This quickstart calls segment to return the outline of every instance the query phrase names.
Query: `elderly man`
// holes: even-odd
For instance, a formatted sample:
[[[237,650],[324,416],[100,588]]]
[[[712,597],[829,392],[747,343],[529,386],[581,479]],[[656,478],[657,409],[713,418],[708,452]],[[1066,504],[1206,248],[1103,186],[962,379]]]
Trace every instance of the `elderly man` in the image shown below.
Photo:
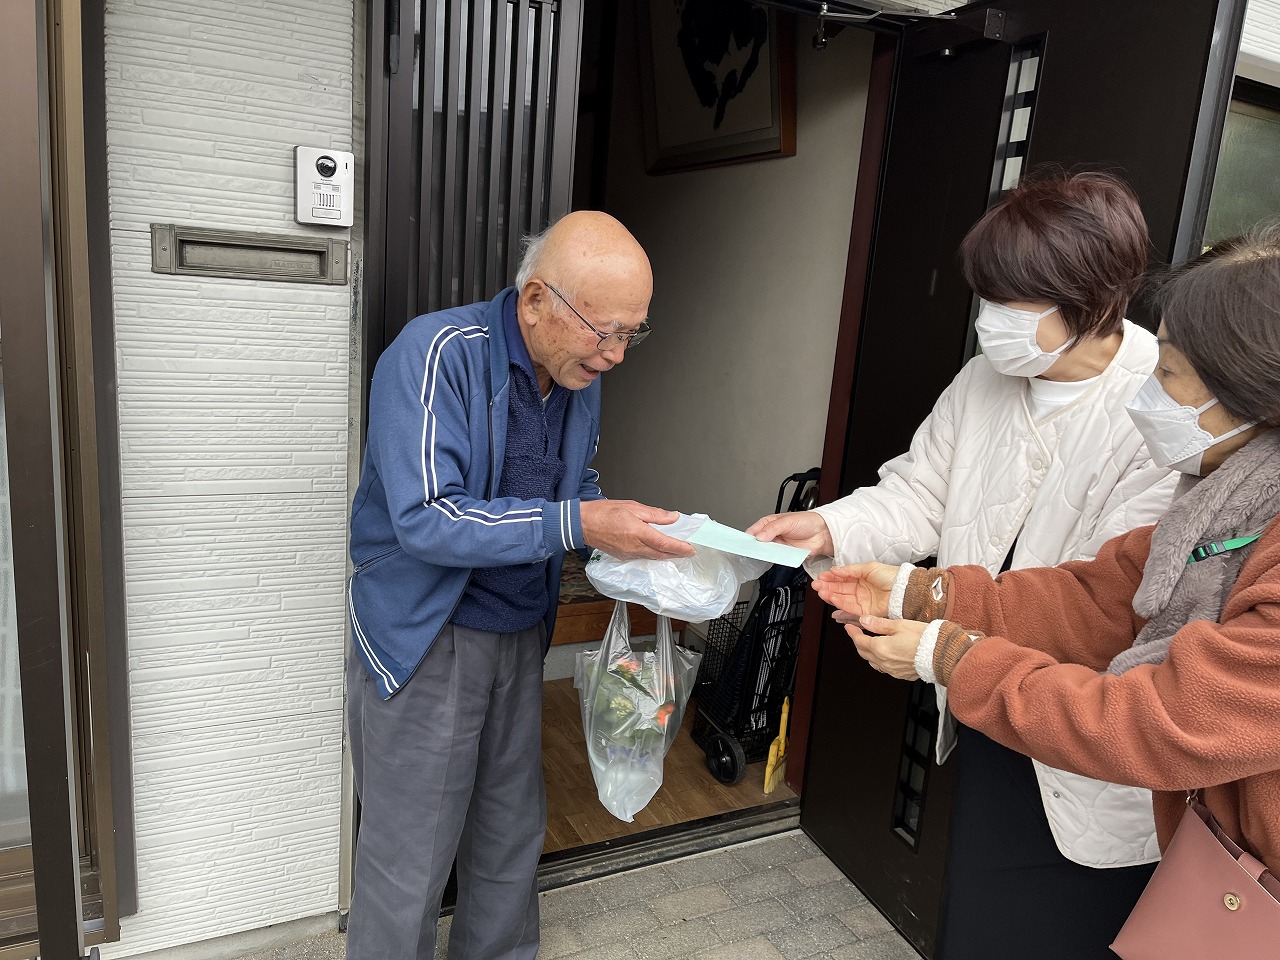
[[[539,945],[536,870],[543,844],[546,813],[541,757],[542,662],[554,623],[563,553],[591,545],[619,557],[663,558],[692,555],[691,547],[652,528],[677,516],[636,502],[603,500],[590,462],[598,443],[601,377],[649,332],[646,316],[652,290],[651,268],[642,247],[618,221],[601,213],[570,214],[528,244],[514,285],[492,301],[416,317],[379,359],[371,386],[369,430],[361,480],[352,509],[349,611],[354,638],[347,676],[351,752],[362,809],[347,949],[352,960],[424,960],[433,956],[442,893],[456,857],[459,893],[448,946],[452,960],[534,959]]]

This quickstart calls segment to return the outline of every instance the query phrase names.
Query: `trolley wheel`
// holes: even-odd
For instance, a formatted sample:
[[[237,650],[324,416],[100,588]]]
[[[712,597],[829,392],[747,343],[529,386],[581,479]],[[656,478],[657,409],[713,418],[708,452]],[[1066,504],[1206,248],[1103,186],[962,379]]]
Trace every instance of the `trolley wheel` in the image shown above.
[[[725,785],[732,785],[742,781],[746,771],[746,760],[745,753],[739,741],[725,733],[715,732],[710,736],[705,753],[707,767],[716,780]]]

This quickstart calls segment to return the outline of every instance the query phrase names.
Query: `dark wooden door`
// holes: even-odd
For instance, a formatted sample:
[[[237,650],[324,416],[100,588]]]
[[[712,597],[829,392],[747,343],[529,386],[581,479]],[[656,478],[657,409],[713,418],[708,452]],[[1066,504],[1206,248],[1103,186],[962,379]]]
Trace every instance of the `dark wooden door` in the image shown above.
[[[1107,168],[1127,178],[1141,197],[1158,258],[1183,259],[1198,249],[1244,9],[1238,0],[1009,0],[963,7],[955,22],[921,21],[902,30],[897,47],[884,143],[862,162],[880,170],[873,217],[855,211],[855,235],[869,250],[865,286],[849,291],[845,322],[856,325],[851,404],[833,406],[826,461],[839,474],[837,495],[876,481],[877,466],[900,452],[970,351],[971,294],[959,273],[956,254],[962,236],[1020,171],[1044,162]],[[926,957],[934,953],[955,764],[936,767],[931,761],[935,713],[931,688],[886,679],[859,661],[844,632],[827,624],[817,654],[801,820],[803,828]]]

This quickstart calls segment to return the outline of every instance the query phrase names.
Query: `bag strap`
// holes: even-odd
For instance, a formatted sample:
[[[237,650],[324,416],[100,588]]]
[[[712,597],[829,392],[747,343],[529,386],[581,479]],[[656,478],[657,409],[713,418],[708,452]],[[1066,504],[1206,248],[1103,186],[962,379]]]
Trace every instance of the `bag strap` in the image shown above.
[[[1270,872],[1265,864],[1246,852],[1245,852],[1237,859],[1241,866],[1255,881],[1261,883],[1262,877]]]
[[[1257,858],[1243,849],[1227,835],[1213,815],[1200,799],[1200,790],[1187,790],[1186,803],[1206,824],[1229,854],[1233,857],[1251,878],[1260,883],[1264,874],[1269,874],[1269,868]]]

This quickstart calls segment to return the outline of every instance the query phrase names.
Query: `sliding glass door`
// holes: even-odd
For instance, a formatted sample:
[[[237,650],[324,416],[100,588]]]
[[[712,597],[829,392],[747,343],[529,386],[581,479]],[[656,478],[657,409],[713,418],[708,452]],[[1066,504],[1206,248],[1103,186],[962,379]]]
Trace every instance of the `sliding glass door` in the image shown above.
[[[0,940],[25,937],[35,932],[28,887],[21,881],[31,870],[31,832],[27,791],[26,755],[23,726],[16,609],[14,590],[14,557],[6,422],[3,399],[0,395]],[[0,385],[3,381],[3,332],[0,328]]]

